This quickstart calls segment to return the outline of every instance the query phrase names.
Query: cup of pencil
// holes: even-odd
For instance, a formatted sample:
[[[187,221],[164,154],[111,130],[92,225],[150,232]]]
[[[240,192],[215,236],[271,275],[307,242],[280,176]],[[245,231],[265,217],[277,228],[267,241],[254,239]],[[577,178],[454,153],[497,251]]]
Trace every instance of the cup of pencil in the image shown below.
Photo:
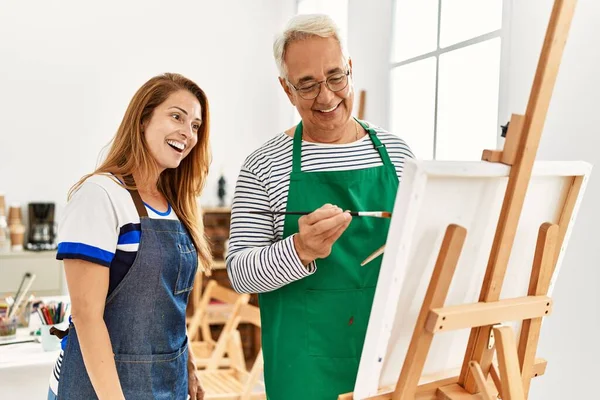
[[[55,351],[60,350],[60,339],[49,332],[52,327],[56,327],[59,329],[66,329],[67,321],[65,318],[68,308],[68,304],[63,302],[54,302],[46,305],[40,305],[37,310],[37,313],[42,322],[41,331],[41,340],[43,351]]]
[[[16,337],[17,329],[17,317],[10,318],[6,316],[0,316],[0,341],[5,340],[12,339]]]

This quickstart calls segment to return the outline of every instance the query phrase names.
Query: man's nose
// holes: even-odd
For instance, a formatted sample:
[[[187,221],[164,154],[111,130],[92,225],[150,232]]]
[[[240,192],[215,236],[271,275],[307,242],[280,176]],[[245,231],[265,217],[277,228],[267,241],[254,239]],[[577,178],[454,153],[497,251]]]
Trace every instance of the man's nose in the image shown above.
[[[318,103],[323,104],[329,104],[334,97],[335,97],[335,93],[328,88],[325,82],[321,82],[320,85],[321,85],[320,92],[316,99]]]

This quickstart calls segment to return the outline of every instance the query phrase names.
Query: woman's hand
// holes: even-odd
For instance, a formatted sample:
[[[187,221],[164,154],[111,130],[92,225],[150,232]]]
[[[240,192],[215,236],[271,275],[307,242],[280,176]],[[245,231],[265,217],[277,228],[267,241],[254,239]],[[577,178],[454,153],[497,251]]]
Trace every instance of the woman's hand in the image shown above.
[[[204,400],[204,391],[202,387],[201,383],[196,373],[196,367],[191,351],[188,360],[188,392],[190,400]]]

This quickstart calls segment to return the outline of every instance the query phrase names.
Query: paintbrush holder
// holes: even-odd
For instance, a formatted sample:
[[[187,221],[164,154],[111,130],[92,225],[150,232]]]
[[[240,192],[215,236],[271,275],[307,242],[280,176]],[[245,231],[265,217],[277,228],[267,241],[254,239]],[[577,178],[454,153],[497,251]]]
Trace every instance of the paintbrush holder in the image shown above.
[[[57,351],[61,349],[61,339],[54,335],[50,333],[51,328],[54,327],[61,330],[65,330],[68,326],[68,321],[64,321],[58,324],[48,325],[42,325],[40,329],[41,335],[41,339],[42,349],[47,352],[53,351]]]
[[[0,341],[12,339],[16,337],[18,322],[17,318],[14,317],[10,318],[0,317]]]
[[[32,312],[33,306],[33,299],[23,303],[17,311],[15,315],[17,319],[19,328],[29,327],[30,320]]]

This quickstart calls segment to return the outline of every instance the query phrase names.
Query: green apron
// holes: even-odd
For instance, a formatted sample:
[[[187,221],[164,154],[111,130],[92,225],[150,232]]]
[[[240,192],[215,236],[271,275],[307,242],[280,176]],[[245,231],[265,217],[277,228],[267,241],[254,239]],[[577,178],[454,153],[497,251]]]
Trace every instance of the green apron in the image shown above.
[[[381,263],[381,256],[362,268],[359,263],[386,242],[390,219],[354,217],[346,231],[334,244],[330,256],[317,260],[317,271],[312,275],[276,290],[259,295],[262,323],[262,346],[264,357],[264,372],[268,400],[335,400],[339,394],[353,390]],[[312,211],[329,202],[345,210],[362,211],[392,211],[398,187],[397,174],[386,150],[377,137],[375,131],[359,121],[368,133],[383,162],[383,166],[357,170],[301,173],[302,125],[301,121],[295,131],[293,149],[293,167],[290,179],[287,206],[287,211]],[[287,215],[285,220],[283,237],[288,237],[298,232],[298,216]]]

